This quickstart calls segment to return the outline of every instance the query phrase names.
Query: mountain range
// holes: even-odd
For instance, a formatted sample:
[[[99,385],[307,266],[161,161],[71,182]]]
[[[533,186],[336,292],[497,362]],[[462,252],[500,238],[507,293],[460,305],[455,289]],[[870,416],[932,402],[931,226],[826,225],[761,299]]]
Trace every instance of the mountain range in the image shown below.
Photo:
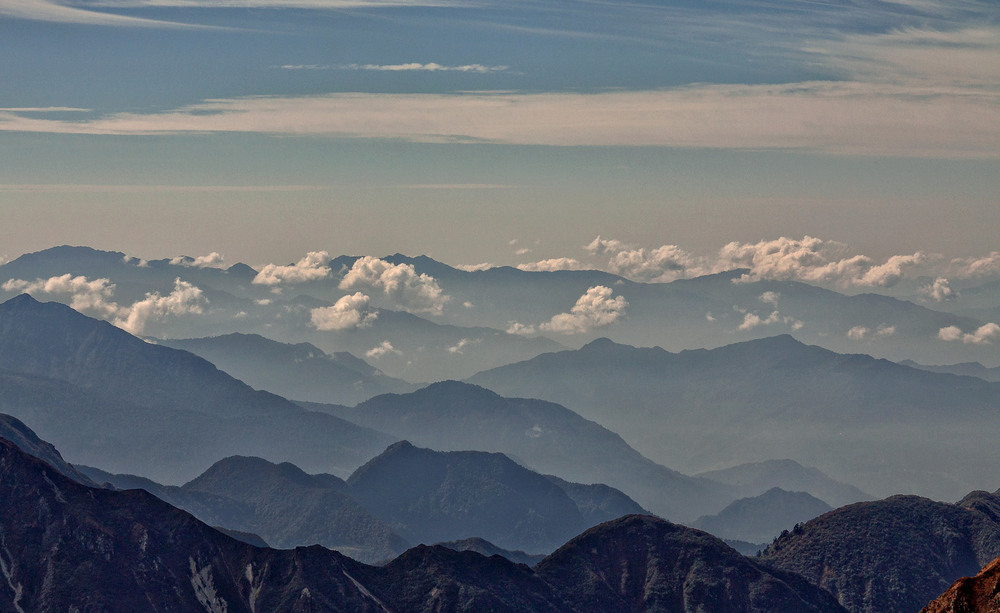
[[[391,437],[350,423],[327,414],[308,411],[274,394],[256,391],[193,354],[145,342],[108,323],[88,318],[59,303],[40,303],[25,294],[0,305],[0,410],[27,422],[44,439],[52,442],[75,463],[99,466],[113,472],[138,473],[164,483],[181,483],[194,477],[215,461],[231,455],[254,454],[276,461],[291,461],[308,470],[346,475],[396,440]]]
[[[677,521],[691,520],[703,514],[717,511],[735,498],[729,487],[707,479],[692,478],[655,463],[644,457],[613,432],[557,404],[528,398],[504,398],[484,388],[454,381],[434,383],[412,393],[380,395],[352,408],[304,405],[317,410],[327,410],[348,421],[438,450],[474,450],[505,453],[534,470],[582,483],[605,483],[623,491],[650,511]]]
[[[990,426],[1000,412],[1000,385],[974,378],[928,372],[859,354],[838,354],[784,335],[709,349],[672,353],[657,347],[638,348],[600,339],[577,350],[556,352],[477,374],[468,380],[505,396],[537,398],[557,402],[614,431],[648,458],[687,473],[714,470],[744,463],[786,458],[817,467],[837,480],[848,482],[876,495],[916,492],[938,499],[954,500],[970,490],[994,485],[994,466],[1000,460]],[[931,438],[938,454],[925,453]]]
[[[386,375],[363,360],[345,351],[330,355],[310,343],[289,344],[276,342],[256,334],[234,334],[194,339],[154,339],[156,344],[188,351],[206,359],[225,372],[259,390],[265,390],[293,400],[353,406],[376,395],[393,392],[398,393],[413,391],[415,385]]]
[[[1000,298],[984,284],[971,311],[916,295],[911,301],[880,294],[847,294],[799,282],[755,279],[740,269],[665,283],[639,283],[613,274],[591,270],[530,271],[507,267],[465,271],[424,256],[389,255],[381,257],[340,256],[312,263],[309,277],[282,283],[243,263],[217,269],[188,258],[144,260],[116,252],[63,246],[21,256],[0,266],[0,287],[9,282],[8,297],[28,286],[37,294],[90,308],[88,314],[110,317],[100,308],[112,299],[122,308],[153,296],[166,299],[182,282],[201,291],[198,313],[164,310],[144,319],[143,334],[163,338],[211,337],[232,333],[259,334],[283,343],[310,343],[329,354],[349,352],[372,361],[383,373],[412,382],[467,378],[477,372],[606,336],[622,343],[662,346],[671,350],[718,346],[784,333],[840,353],[864,352],[882,358],[940,364],[979,361],[991,368],[1000,365],[988,342],[954,342],[994,321]],[[604,319],[585,315],[588,307],[575,304],[599,287],[624,301]],[[75,289],[47,287],[46,281],[63,278],[103,284],[100,289],[77,282]],[[346,318],[322,327],[313,318],[314,311],[329,309]],[[971,306],[975,290],[964,288],[960,300]],[[572,326],[551,325],[561,315],[576,321]],[[958,336],[940,337],[942,330],[958,331]]]
[[[729,612],[775,613],[811,611],[843,612],[827,593],[788,573],[773,571],[739,555],[711,536],[646,516],[628,516],[592,529],[569,542],[532,569],[497,556],[487,558],[472,551],[459,552],[440,546],[415,547],[382,567],[367,566],[320,546],[287,550],[262,549],[228,537],[139,489],[122,492],[83,487],[5,440],[0,440],[0,529],[4,536],[0,590],[5,610],[45,613],[72,609],[120,612],[141,610],[274,611],[509,611],[538,612],[656,611],[675,604],[673,610],[693,613],[724,601]]]
[[[776,487],[769,490],[758,496],[736,500],[718,513],[710,516],[704,516],[691,523],[691,526],[708,532],[722,539],[764,544],[769,543],[782,532],[795,525],[807,521],[832,510],[831,506],[805,492],[789,492]]]
[[[360,468],[346,481],[329,474],[310,475],[290,463],[275,464],[259,458],[235,456],[221,460],[184,486],[166,486],[133,475],[117,475],[89,467],[80,468],[91,480],[121,489],[140,488],[216,527],[257,535],[271,546],[282,548],[319,544],[364,562],[375,563],[396,557],[413,544],[480,538],[500,550],[547,553],[580,531],[613,518],[647,511],[619,491],[606,486],[577,484],[531,472],[499,454],[479,452],[439,452],[399,442]]]

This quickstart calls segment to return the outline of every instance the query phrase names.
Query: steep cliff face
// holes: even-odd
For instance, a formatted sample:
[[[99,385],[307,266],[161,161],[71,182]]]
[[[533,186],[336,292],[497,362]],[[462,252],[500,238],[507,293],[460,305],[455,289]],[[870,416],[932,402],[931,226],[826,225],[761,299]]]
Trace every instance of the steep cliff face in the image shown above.
[[[1000,613],[1000,557],[988,564],[978,575],[960,579],[938,598],[923,609],[920,613]]]

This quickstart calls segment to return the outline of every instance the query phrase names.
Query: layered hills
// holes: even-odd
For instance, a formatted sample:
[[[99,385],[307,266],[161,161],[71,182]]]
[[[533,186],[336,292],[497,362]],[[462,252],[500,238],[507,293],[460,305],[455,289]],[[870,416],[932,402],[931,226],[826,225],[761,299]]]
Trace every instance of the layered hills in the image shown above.
[[[716,512],[736,497],[727,486],[705,479],[692,478],[655,463],[640,454],[613,432],[555,403],[524,398],[505,398],[481,387],[453,381],[432,384],[410,394],[386,394],[369,400],[353,408],[316,406],[317,410],[325,409],[351,422],[408,440],[418,445],[440,450],[475,450],[505,453],[537,471],[581,483],[604,483],[620,489],[652,512],[679,521],[694,519],[702,514]]]
[[[323,413],[310,412],[274,394],[256,391],[199,357],[185,351],[149,344],[106,322],[91,319],[59,303],[40,303],[25,294],[0,305],[0,410],[29,423],[42,438],[52,442],[75,463],[101,466],[114,472],[139,473],[161,482],[178,483],[192,478],[213,462],[231,455],[258,455],[274,461],[290,461],[310,471],[348,474],[395,439]]]
[[[831,506],[805,492],[790,492],[777,488],[773,488],[758,496],[736,500],[717,514],[700,518],[689,525],[710,533],[723,539],[753,543],[769,543],[783,531],[832,510]]]
[[[619,491],[606,486],[577,484],[531,472],[502,455],[479,452],[437,452],[400,441],[360,468],[346,481],[329,474],[310,475],[290,463],[275,464],[259,458],[235,456],[221,460],[184,486],[164,486],[140,477],[112,474],[88,467],[82,470],[94,480],[122,489],[141,488],[215,526],[258,535],[271,546],[282,548],[319,544],[371,564],[396,557],[413,544],[485,539],[492,548],[546,554],[583,529],[626,514],[645,513],[644,509]]]
[[[730,345],[716,349],[672,353],[659,348],[637,348],[601,339],[576,350],[545,354],[523,362],[480,373],[469,380],[506,396],[539,398],[561,404],[615,431],[645,456],[688,473],[754,461],[787,458],[818,467],[831,476],[878,495],[915,491],[940,499],[956,499],[968,491],[992,483],[993,468],[1000,459],[989,427],[1000,413],[1000,385],[973,378],[926,372],[864,355],[846,355],[803,344],[787,335]],[[931,432],[938,454],[925,453]]]
[[[382,567],[367,566],[323,547],[276,550],[259,548],[228,537],[141,490],[123,492],[90,488],[66,478],[5,440],[0,440],[0,527],[4,536],[0,594],[7,610],[45,613],[78,607],[111,612],[144,610],[275,611],[508,611],[539,612],[657,611],[666,603],[681,605],[675,611],[711,610],[741,612],[844,611],[826,593],[787,573],[772,571],[736,554],[715,538],[647,516],[630,516],[595,528],[566,544],[533,569],[497,556],[487,558],[472,551],[458,552],[442,546],[415,547]],[[598,580],[587,569],[604,570],[611,581]]]
[[[216,337],[189,339],[156,339],[156,344],[182,349],[203,357],[224,371],[256,389],[268,391],[294,400],[347,405],[353,405],[377,395],[393,392],[399,393],[412,391],[414,386],[405,381],[388,376],[361,359],[347,352],[340,352],[330,355],[310,343],[289,344],[276,342],[256,334],[242,334],[235,333]]]

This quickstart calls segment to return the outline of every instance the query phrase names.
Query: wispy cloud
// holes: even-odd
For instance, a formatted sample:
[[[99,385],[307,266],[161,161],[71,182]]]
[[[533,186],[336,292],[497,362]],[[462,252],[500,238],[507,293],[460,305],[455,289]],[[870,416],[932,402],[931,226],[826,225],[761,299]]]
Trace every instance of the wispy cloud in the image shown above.
[[[478,142],[565,146],[656,146],[689,148],[772,149],[798,149],[838,154],[1000,158],[1000,113],[1000,91],[968,90],[845,82],[812,82],[776,85],[704,85],[657,91],[586,93],[343,94],[297,97],[259,97],[213,100],[163,113],[123,113],[79,121],[31,117],[11,112],[0,112],[0,131],[130,135],[234,132],[339,137],[390,138],[422,142]]]
[[[0,5],[0,16],[31,20],[99,26],[173,28],[202,28],[203,26],[127,16],[93,10],[46,0],[1,0]]]
[[[414,71],[429,72],[455,72],[487,74],[507,71],[509,67],[504,65],[490,66],[479,64],[454,65],[452,66],[435,63],[420,63],[412,62],[400,64],[350,64],[333,66],[332,68],[343,70],[376,71],[383,72],[410,72]]]
[[[215,27],[127,16],[93,9],[113,10],[142,8],[225,9],[286,9],[290,8],[320,10],[324,11],[366,8],[469,6],[469,2],[450,0],[106,0],[89,2],[84,6],[50,0],[1,0],[0,5],[0,15],[22,19],[101,26],[173,28],[202,28],[219,29]]]

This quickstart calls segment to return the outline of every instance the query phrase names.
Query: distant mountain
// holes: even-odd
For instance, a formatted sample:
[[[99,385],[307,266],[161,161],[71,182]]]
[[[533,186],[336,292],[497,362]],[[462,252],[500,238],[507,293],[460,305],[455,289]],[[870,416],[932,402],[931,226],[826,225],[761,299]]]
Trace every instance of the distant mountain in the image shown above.
[[[203,357],[224,371],[256,389],[268,391],[290,399],[352,406],[376,395],[392,392],[398,393],[412,391],[414,386],[402,380],[390,377],[348,352],[340,352],[330,355],[309,343],[290,344],[277,342],[255,334],[235,334],[196,339],[156,339],[156,344],[184,350]]]
[[[976,576],[959,579],[947,591],[926,607],[922,609],[920,613],[1000,613],[1000,603],[997,596],[1000,592],[1000,558],[997,558],[984,567]]]
[[[59,452],[52,444],[42,440],[28,427],[24,423],[12,416],[0,413],[0,437],[13,443],[22,451],[43,461],[67,477],[85,485],[98,486],[95,482],[86,475],[64,460]]]
[[[927,365],[919,364],[911,360],[902,360],[900,364],[914,368],[931,372],[977,377],[978,378],[993,382],[1000,382],[1000,367],[989,368],[977,362],[969,362],[951,365]]]
[[[758,496],[736,500],[717,514],[700,518],[690,525],[724,539],[746,541],[752,543],[769,543],[783,531],[792,529],[795,525],[809,520],[831,510],[831,506],[805,492],[790,492],[777,488],[773,488]]]
[[[372,563],[395,557],[407,549],[410,545],[382,521],[375,517],[352,497],[345,482],[332,475],[309,475],[290,463],[274,464],[258,458],[232,457],[217,462],[204,473],[180,488],[183,492],[209,494],[240,502],[251,510],[250,517],[219,521],[219,525],[260,535],[269,545],[280,548],[317,544],[339,551],[361,561]]]
[[[72,462],[98,466],[118,472],[143,474],[163,483],[183,482],[225,456],[253,453],[275,461],[291,461],[311,471],[348,473],[391,443],[395,439],[325,414],[309,412],[277,395],[255,391],[194,354],[144,342],[105,322],[88,318],[59,303],[40,303],[25,294],[0,305],[0,410],[27,422],[43,439],[53,442]]]
[[[440,450],[475,450],[505,453],[534,470],[581,483],[603,483],[622,490],[646,509],[678,521],[694,519],[700,515],[717,511],[735,498],[729,488],[708,480],[691,478],[650,461],[628,445],[615,433],[557,404],[525,398],[505,398],[480,387],[453,381],[432,384],[411,394],[378,396],[351,409],[330,408],[335,414],[349,421],[408,440],[418,445]]]
[[[430,543],[479,536],[504,548],[538,552],[551,551],[587,526],[576,504],[559,486],[544,477],[520,466],[502,454],[465,451],[440,452],[415,447],[406,441],[391,445],[386,451],[357,470],[347,481],[353,496],[374,515],[386,521],[393,529],[413,543]]]
[[[0,589],[5,610],[50,613],[77,609],[122,613],[147,610],[246,613],[254,611],[453,612],[516,611],[527,613],[604,613],[609,610],[652,612],[663,610],[665,602],[671,611],[792,612],[818,611],[843,612],[828,595],[791,574],[772,571],[742,557],[708,535],[648,517],[629,516],[586,532],[532,569],[499,556],[486,557],[471,551],[458,552],[442,546],[417,546],[382,567],[368,566],[319,546],[289,550],[262,549],[224,535],[141,490],[118,491],[89,488],[69,480],[5,440],[0,440],[0,532],[4,535]]]
[[[861,501],[872,500],[874,497],[851,485],[833,480],[816,468],[807,468],[793,460],[785,459],[742,464],[729,468],[699,473],[695,476],[713,480],[735,487],[737,497],[752,497],[776,487],[789,491],[806,492],[834,507],[838,507]]]
[[[672,353],[659,348],[636,348],[601,339],[578,350],[544,354],[530,360],[480,373],[468,380],[506,396],[538,398],[561,404],[621,434],[627,442],[649,458],[688,473],[775,458],[793,458],[874,493],[915,492],[950,500],[992,481],[1000,455],[989,425],[995,422],[1000,406],[1000,384],[918,370],[863,355],[845,355],[803,344],[786,335],[713,348]],[[936,454],[926,453],[928,432],[932,432]]]
[[[441,546],[458,551],[470,551],[475,552],[486,557],[490,557],[494,555],[499,555],[513,562],[533,566],[542,560],[546,556],[528,554],[520,550],[516,551],[507,550],[496,546],[482,538],[474,537],[459,540],[437,543],[435,544]]]
[[[536,574],[556,587],[557,592],[575,611],[666,611],[684,613],[701,611],[778,613],[839,612],[844,611],[829,594],[790,573],[773,570],[742,556],[714,537],[703,532],[646,516],[628,516],[593,528],[570,541],[535,567]]]
[[[947,589],[957,578],[976,574],[986,563],[1000,555],[1000,495],[976,492],[957,504],[940,503],[914,496],[895,496],[879,501],[858,503],[835,510],[810,521],[778,539],[762,553],[762,561],[774,567],[797,573],[832,593],[846,609],[855,613],[900,613],[917,611]]]
[[[626,515],[639,514],[650,514],[645,509],[618,489],[602,484],[583,484],[570,482],[551,475],[545,475],[547,479],[554,483],[567,494],[577,506],[586,525],[594,525],[615,519]]]
[[[944,305],[936,303],[932,307],[873,293],[849,295],[796,281],[755,280],[743,278],[748,271],[739,269],[666,283],[640,283],[595,270],[535,272],[506,267],[470,272],[457,270],[423,256],[408,257],[397,254],[385,259],[413,265],[417,272],[435,276],[456,306],[468,302],[474,307],[447,309],[446,321],[463,326],[484,325],[504,330],[510,321],[536,325],[568,310],[589,287],[607,286],[628,302],[626,317],[605,328],[598,328],[570,338],[580,344],[606,335],[621,343],[647,346],[656,344],[674,351],[690,348],[715,347],[787,332],[804,342],[842,353],[863,352],[893,360],[917,358],[942,362],[997,359],[990,346],[940,342],[937,335],[941,327],[956,326],[969,333],[990,320],[988,311],[979,310],[969,315],[932,310]],[[1000,308],[1000,300],[980,300],[976,303]],[[991,289],[984,287],[980,294],[996,297],[998,284]]]

